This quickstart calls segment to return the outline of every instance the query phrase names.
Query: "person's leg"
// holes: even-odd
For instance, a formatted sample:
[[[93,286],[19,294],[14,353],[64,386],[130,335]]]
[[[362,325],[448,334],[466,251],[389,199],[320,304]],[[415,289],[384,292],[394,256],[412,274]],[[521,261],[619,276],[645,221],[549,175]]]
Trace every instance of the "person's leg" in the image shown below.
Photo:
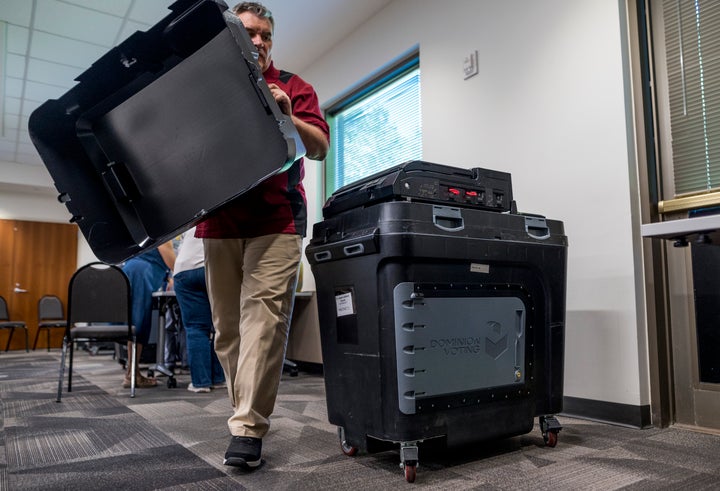
[[[213,382],[212,375],[210,336],[212,329],[212,319],[210,307],[205,288],[205,273],[204,268],[180,272],[174,277],[176,297],[179,303],[187,342],[188,360],[193,388],[210,388]]]
[[[122,268],[128,278],[132,293],[131,320],[134,327],[137,344],[137,360],[139,364],[142,347],[147,344],[150,335],[152,315],[152,293],[159,289],[163,284],[166,274],[165,268],[145,260],[140,256],[128,260]],[[143,376],[136,370],[137,378],[136,387],[150,387],[158,384],[154,378],[147,378]],[[130,377],[130,361],[128,361],[128,370],[123,385],[129,387]]]
[[[255,468],[261,465],[262,439],[269,429],[269,417],[273,411],[282,370],[301,249],[301,237],[293,235],[275,235],[238,241],[204,239],[206,258],[206,274],[216,332],[215,347],[227,378],[228,389],[235,412],[227,421],[232,437],[222,463],[228,465]]]
[[[136,342],[136,388],[145,388],[157,386],[157,380],[153,377],[146,377],[141,374],[138,367],[139,361],[142,354],[143,347],[143,343]],[[128,340],[127,347],[127,357],[128,355],[126,374],[122,384],[124,388],[131,388],[131,363],[132,343]]]
[[[205,258],[205,272],[207,288],[215,331],[214,345],[216,354],[224,372],[228,387],[228,393],[231,404],[234,408],[236,404],[235,392],[233,388],[238,374],[237,368],[240,348],[240,297],[243,275],[243,241],[239,239],[203,239]]]
[[[132,293],[131,315],[135,331],[137,349],[136,362],[136,388],[154,387],[158,384],[155,378],[144,377],[140,372],[138,367],[142,352],[143,346],[147,344],[150,335],[152,311],[152,282],[147,269],[141,266],[130,268],[124,270],[130,281]],[[123,387],[130,387],[131,362],[130,357],[132,343],[128,342],[128,357],[126,374],[123,383]]]
[[[211,372],[212,384],[213,388],[217,388],[226,387],[226,379],[224,371],[216,353],[214,347],[214,333],[212,333],[210,345],[211,351]]]
[[[298,235],[278,234],[245,240],[244,273],[241,294],[239,360],[233,386],[236,401],[235,412],[228,422],[232,435],[261,438],[267,433],[270,424],[269,417],[273,411],[282,372],[301,250],[301,239]]]

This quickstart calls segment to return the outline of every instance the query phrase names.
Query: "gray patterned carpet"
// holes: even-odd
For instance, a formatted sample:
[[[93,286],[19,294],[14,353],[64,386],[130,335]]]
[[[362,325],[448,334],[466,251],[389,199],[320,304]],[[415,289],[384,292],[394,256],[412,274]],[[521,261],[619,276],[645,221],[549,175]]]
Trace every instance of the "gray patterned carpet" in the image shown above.
[[[168,389],[164,383],[156,388],[139,390],[135,399],[129,398],[129,389],[121,389],[122,367],[107,354],[89,356],[87,352],[77,351],[73,392],[64,394],[62,404],[55,403],[60,352],[0,353],[0,490],[148,490],[155,489],[220,490],[382,490],[386,489],[491,490],[635,490],[720,489],[720,437],[676,428],[640,430],[606,425],[559,416],[563,427],[556,448],[546,448],[539,430],[519,437],[478,444],[469,449],[421,452],[416,482],[407,484],[399,467],[398,451],[347,456],[341,453],[335,427],[327,423],[322,375],[300,371],[299,377],[284,376],[270,434],[264,439],[264,466],[252,473],[221,465],[228,438],[226,423],[230,407],[223,389],[200,395],[186,391],[189,375],[178,375],[178,388]]]

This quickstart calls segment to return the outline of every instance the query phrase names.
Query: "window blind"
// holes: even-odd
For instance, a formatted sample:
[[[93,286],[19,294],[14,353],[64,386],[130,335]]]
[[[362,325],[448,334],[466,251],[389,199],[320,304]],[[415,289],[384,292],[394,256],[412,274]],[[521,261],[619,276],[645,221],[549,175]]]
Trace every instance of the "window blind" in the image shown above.
[[[361,95],[351,94],[347,99],[352,101],[330,115],[332,155],[327,164],[333,168],[327,174],[329,181],[326,190],[328,194],[345,185],[408,160],[422,158],[422,139],[420,85],[420,69],[416,63],[410,69],[395,75],[381,85]]]
[[[720,189],[720,2],[713,0],[664,0],[663,5],[671,127],[675,193],[676,197],[688,194]]]

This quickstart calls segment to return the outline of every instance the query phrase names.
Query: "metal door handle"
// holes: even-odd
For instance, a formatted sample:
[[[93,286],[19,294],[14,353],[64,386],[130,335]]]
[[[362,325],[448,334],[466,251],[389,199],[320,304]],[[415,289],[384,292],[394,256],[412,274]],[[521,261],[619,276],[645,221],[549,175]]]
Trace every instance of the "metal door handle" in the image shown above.
[[[19,284],[16,284],[16,285],[13,291],[15,292],[13,293],[27,293],[27,291],[28,290],[19,288]]]

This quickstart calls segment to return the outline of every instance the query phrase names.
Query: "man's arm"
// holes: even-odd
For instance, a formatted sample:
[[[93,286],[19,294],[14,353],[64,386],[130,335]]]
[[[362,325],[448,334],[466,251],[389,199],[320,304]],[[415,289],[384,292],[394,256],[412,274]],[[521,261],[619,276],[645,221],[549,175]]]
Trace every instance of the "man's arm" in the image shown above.
[[[292,114],[292,103],[288,95],[278,85],[270,83],[268,86],[276,102],[283,113],[291,116],[292,122],[296,127],[306,149],[306,155],[309,159],[316,160],[323,160],[325,157],[329,148],[329,143],[323,131],[319,128],[307,122]]]
[[[171,240],[158,246],[158,250],[166,265],[171,272],[174,268],[176,256]]]
[[[306,156],[310,159],[319,161],[324,159],[329,149],[329,144],[323,131],[317,127],[302,120],[296,116],[292,116],[292,120],[297,129],[300,136],[306,149]]]

